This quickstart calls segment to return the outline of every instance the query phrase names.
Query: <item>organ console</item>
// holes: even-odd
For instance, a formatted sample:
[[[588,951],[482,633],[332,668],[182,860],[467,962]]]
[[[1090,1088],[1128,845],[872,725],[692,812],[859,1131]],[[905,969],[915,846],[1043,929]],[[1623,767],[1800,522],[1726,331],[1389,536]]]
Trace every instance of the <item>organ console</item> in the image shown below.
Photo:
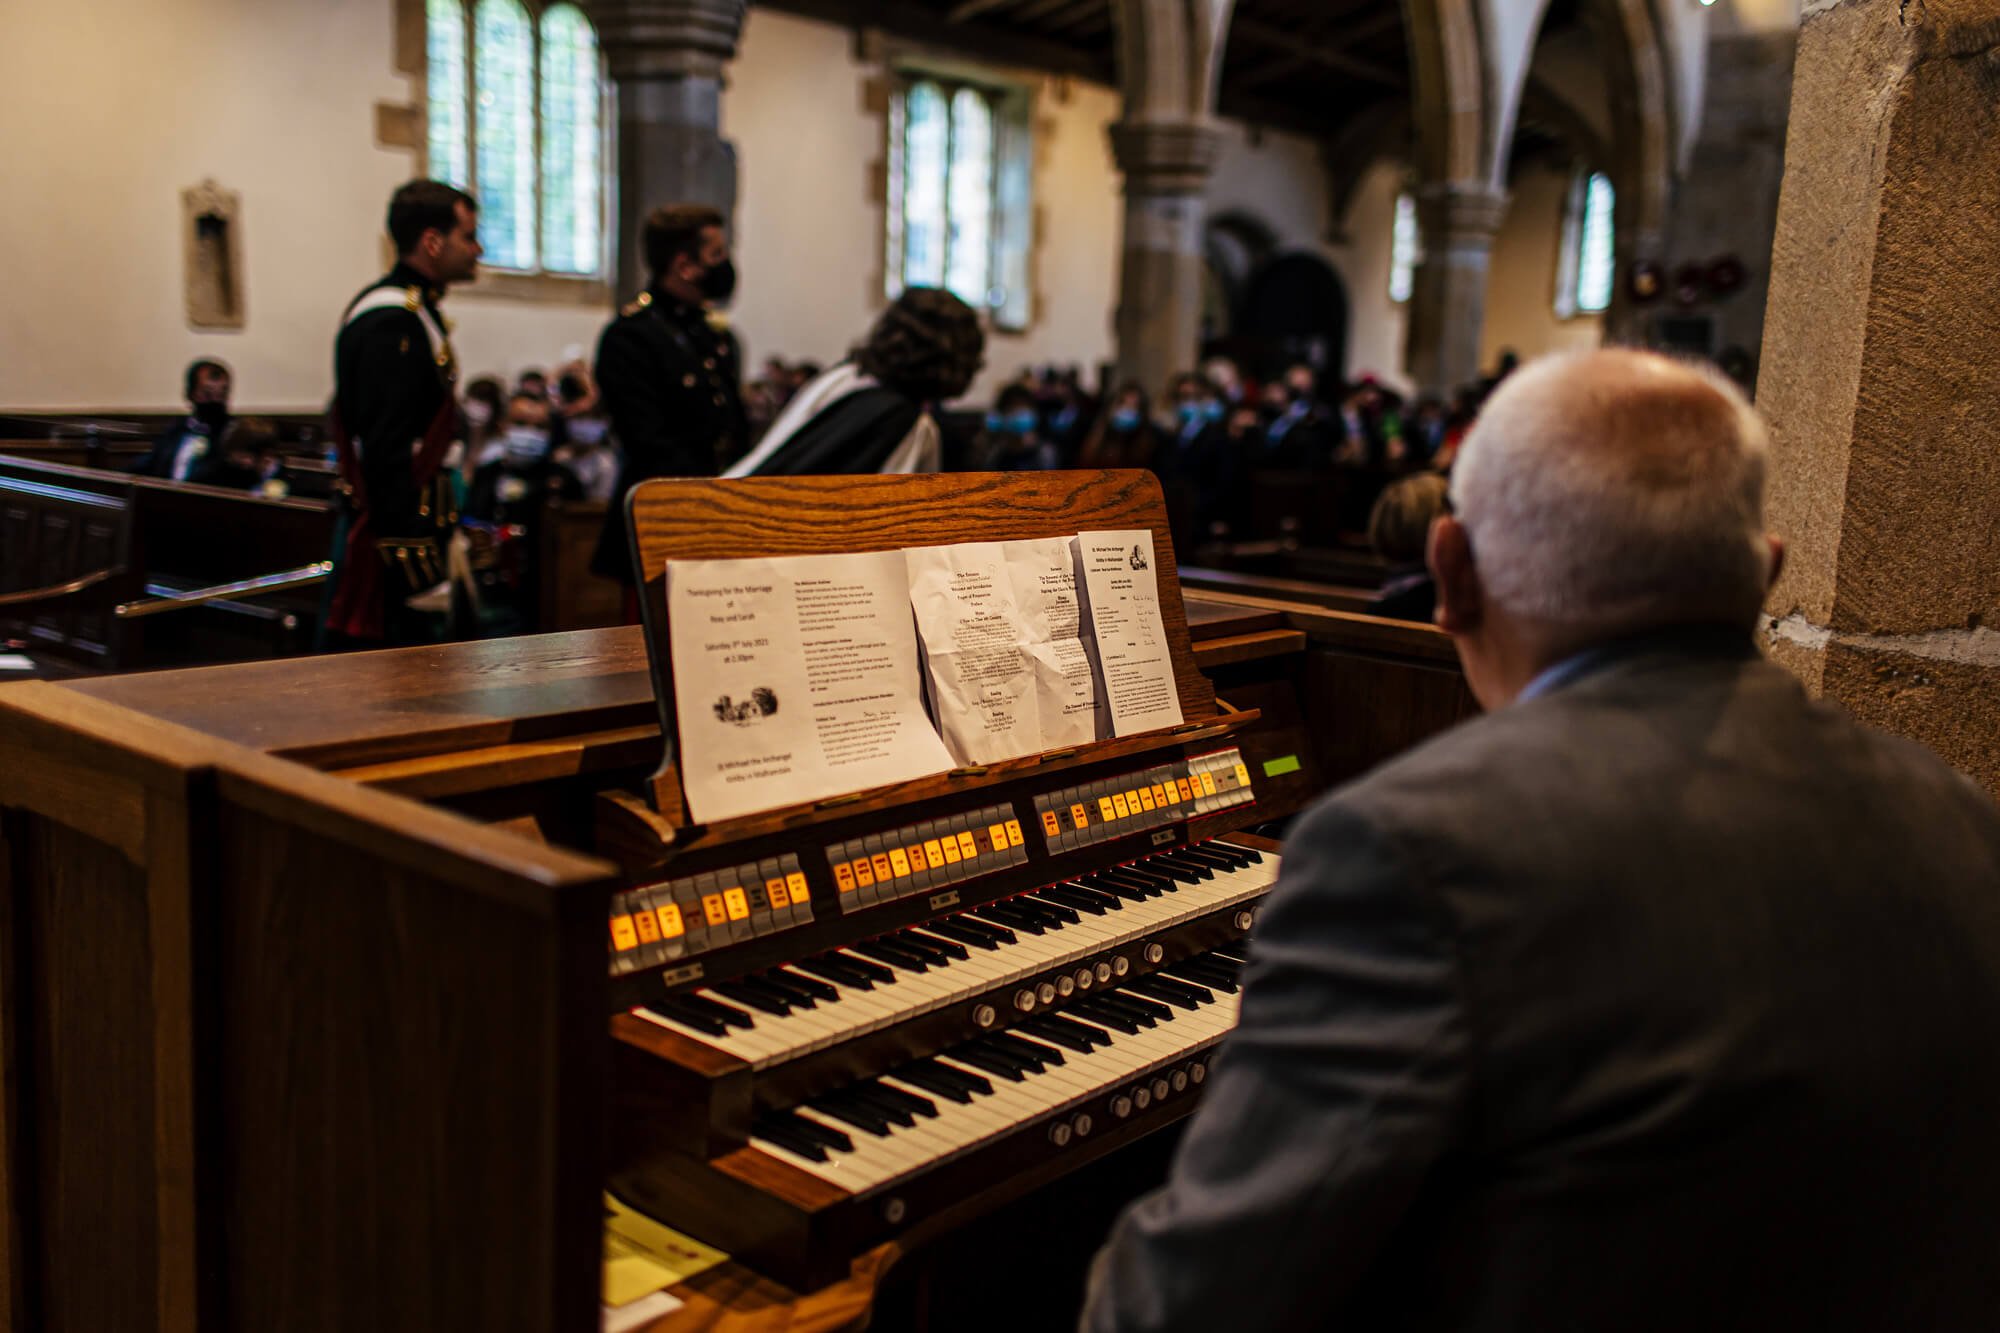
[[[733,1257],[675,1292],[688,1304],[657,1331],[750,1325],[782,1306],[800,1327],[839,1327],[866,1316],[873,1289],[897,1257],[1189,1114],[1233,1018],[1247,938],[1280,863],[1275,827],[1327,785],[1460,716],[1470,705],[1436,632],[1238,594],[1182,601],[1158,489],[1144,473],[798,479],[657,484],[636,493],[633,525],[650,617],[663,615],[667,559],[847,551],[1151,527],[1182,724],[704,825],[689,814],[674,761],[671,664],[633,629],[0,689],[0,957],[5,1055],[6,1308],[14,1327],[594,1329],[603,1190]],[[123,1243],[128,1262],[108,1276],[97,1251]]]

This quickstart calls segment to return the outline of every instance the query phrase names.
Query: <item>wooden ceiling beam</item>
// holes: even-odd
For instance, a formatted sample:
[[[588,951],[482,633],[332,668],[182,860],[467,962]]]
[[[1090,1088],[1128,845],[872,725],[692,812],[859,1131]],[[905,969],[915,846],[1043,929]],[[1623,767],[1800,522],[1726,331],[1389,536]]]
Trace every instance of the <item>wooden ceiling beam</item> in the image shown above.
[[[1319,44],[1302,44],[1296,35],[1265,21],[1238,16],[1230,26],[1229,38],[1233,42],[1242,41],[1276,51],[1298,54],[1312,63],[1381,86],[1399,89],[1407,88],[1407,79],[1403,73]]]
[[[1004,7],[1011,0],[962,0],[959,4],[955,5],[946,16],[946,21],[955,24],[964,23],[990,11]]]
[[[969,27],[951,23],[946,14],[910,0],[757,0],[765,7],[846,27],[857,31],[876,30],[913,42],[933,46],[996,64],[1019,66],[1115,86],[1115,75],[1109,55],[1038,34],[1009,31],[1003,28]]]

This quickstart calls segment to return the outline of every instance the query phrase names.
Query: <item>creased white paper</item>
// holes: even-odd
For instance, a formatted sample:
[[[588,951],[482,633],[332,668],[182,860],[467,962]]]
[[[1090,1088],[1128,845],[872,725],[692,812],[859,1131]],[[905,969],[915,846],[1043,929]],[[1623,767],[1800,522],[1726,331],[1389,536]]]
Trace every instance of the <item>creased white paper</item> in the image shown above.
[[[1120,737],[1179,725],[1182,721],[1173,662],[1160,604],[1156,555],[1150,530],[1081,532],[1074,541],[1085,590],[1092,636],[1099,659],[1104,695],[1110,714],[1113,734]]]

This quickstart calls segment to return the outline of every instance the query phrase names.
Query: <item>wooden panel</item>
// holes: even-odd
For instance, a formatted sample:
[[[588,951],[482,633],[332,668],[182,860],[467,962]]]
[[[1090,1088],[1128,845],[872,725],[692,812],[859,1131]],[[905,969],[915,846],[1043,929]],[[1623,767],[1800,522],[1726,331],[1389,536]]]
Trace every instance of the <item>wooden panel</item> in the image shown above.
[[[1308,653],[1301,691],[1307,722],[1321,762],[1323,780],[1329,788],[1351,779],[1480,711],[1460,672],[1421,666],[1394,660],[1320,648]]]
[[[550,502],[546,508],[541,529],[540,629],[545,633],[622,625],[624,612],[624,585],[594,573],[590,568],[602,531],[608,506],[594,502]]]
[[[21,1246],[29,1327],[43,1333],[88,1333],[155,1328],[159,1293],[154,1274],[159,1254],[155,1205],[154,1088],[149,947],[143,873],[119,852],[50,820],[27,816],[13,823],[23,836],[15,852],[8,960],[20,969],[25,1009],[18,1017],[22,1212],[27,1219]]]
[[[637,626],[606,630],[329,656],[298,661],[257,663],[64,683],[62,687],[250,747],[326,767],[366,764],[656,722],[657,717],[642,635]]]
[[[426,875],[384,865],[368,851],[305,832],[224,798],[218,854],[231,899],[218,942],[224,1231],[228,1238],[227,1304],[234,1328],[580,1330],[595,1326],[591,1295],[578,1284],[595,1280],[597,1201],[558,1198],[560,1171],[599,1180],[587,1119],[564,1123],[565,1081],[604,1044],[600,1009],[588,1034],[565,1029],[561,995],[566,961],[544,918],[483,903],[469,911],[462,895]],[[601,934],[601,901],[589,934]]]

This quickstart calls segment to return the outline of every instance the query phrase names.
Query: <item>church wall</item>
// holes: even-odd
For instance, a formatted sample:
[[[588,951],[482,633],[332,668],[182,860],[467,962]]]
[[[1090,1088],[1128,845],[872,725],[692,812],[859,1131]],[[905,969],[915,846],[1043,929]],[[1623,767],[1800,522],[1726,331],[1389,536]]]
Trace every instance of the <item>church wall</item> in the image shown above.
[[[9,40],[0,46],[0,82],[17,108],[33,108],[33,124],[9,136],[9,186],[16,206],[0,211],[0,248],[15,258],[0,316],[0,408],[161,410],[178,404],[184,366],[197,356],[219,356],[237,370],[239,404],[249,410],[316,410],[330,393],[332,337],[343,304],[387,264],[380,229],[388,195],[412,173],[410,152],[374,145],[374,104],[409,100],[410,81],[394,71],[391,6],[381,0],[321,0],[305,5],[239,0],[94,0],[86,6],[23,6],[9,15]],[[210,178],[240,194],[246,323],[241,331],[199,332],[186,325],[182,299],[180,191]],[[551,362],[567,345],[593,342],[602,311],[453,297],[462,360],[469,371]]]
[[[1347,287],[1351,310],[1348,349],[1348,374],[1351,379],[1369,375],[1404,389],[1410,387],[1405,368],[1406,307],[1391,300],[1389,293],[1396,199],[1406,185],[1406,166],[1385,158],[1369,168],[1356,189],[1340,231],[1344,239],[1330,254]]]
[[[1568,171],[1530,162],[1517,169],[1512,184],[1512,203],[1492,251],[1481,352],[1482,366],[1493,367],[1502,349],[1513,349],[1524,358],[1596,346],[1603,340],[1603,319],[1593,314],[1564,319],[1556,314],[1554,305],[1567,194],[1571,179]]]

